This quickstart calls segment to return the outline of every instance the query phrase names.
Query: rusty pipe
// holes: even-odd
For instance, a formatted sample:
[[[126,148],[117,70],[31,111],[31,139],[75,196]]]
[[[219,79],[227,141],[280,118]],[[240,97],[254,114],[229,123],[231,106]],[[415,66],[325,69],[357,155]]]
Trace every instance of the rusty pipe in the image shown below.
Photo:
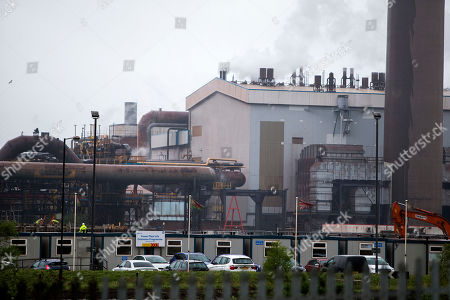
[[[199,182],[205,183],[214,181],[216,177],[215,171],[211,168],[207,167],[181,166],[163,166],[141,165],[114,165],[98,164],[96,167],[96,178],[98,182],[122,183],[127,184],[168,183],[177,183],[192,182],[194,177]],[[3,179],[7,179],[11,178],[57,180],[61,179],[62,173],[62,163],[18,162],[9,162],[2,161],[0,164],[1,175]],[[88,183],[92,178],[92,164],[84,164],[66,163],[66,179],[82,181]]]
[[[0,161],[16,160],[20,153],[29,151],[34,152],[47,152],[55,155],[58,160],[62,161],[63,153],[63,145],[66,149],[66,161],[74,163],[81,163],[81,161],[71,149],[64,145],[62,141],[53,137],[46,135],[42,136],[20,136],[8,141],[0,150]]]
[[[212,168],[205,166],[150,165],[116,165],[98,164],[96,167],[96,181],[100,183],[106,182],[116,184],[156,184],[179,183],[191,183],[195,178],[198,183],[205,184],[210,184],[216,181],[224,180],[231,183],[232,187],[237,187],[242,186],[245,182],[245,177],[241,172],[219,171],[217,172]],[[16,178],[25,179],[61,180],[62,176],[62,163],[23,162],[17,161],[0,161],[0,175],[3,180],[7,180]],[[89,183],[92,179],[92,165],[88,164],[66,163],[66,181],[74,180]]]

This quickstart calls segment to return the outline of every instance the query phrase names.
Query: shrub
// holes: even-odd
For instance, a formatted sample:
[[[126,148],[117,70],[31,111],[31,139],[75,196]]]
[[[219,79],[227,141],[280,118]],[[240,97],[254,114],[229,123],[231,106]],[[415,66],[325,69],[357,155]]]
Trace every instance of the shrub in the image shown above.
[[[274,272],[277,270],[284,272],[289,272],[292,266],[291,259],[292,259],[292,255],[287,248],[283,246],[278,242],[273,243],[271,248],[267,249],[267,256],[263,267],[265,272]]]

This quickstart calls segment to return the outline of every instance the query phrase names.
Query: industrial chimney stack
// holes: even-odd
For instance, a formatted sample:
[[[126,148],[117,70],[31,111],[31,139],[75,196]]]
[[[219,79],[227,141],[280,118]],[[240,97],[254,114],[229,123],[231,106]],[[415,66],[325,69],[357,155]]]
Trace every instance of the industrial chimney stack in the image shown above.
[[[433,137],[433,129],[438,124],[442,124],[443,116],[443,83],[444,49],[444,0],[396,0],[388,11],[386,86],[384,126],[384,160],[389,163],[393,171],[392,180],[392,201],[403,202],[407,199],[411,205],[440,214],[442,207],[442,135]]]

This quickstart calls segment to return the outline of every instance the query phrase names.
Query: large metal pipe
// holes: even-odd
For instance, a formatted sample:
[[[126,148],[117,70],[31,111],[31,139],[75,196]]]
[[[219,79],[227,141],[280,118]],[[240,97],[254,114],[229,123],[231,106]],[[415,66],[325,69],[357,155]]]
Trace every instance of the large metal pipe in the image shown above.
[[[147,129],[151,123],[165,123],[188,124],[189,116],[189,112],[175,111],[152,111],[144,115],[143,115],[139,122],[138,127],[138,149],[147,147],[148,143]]]
[[[116,165],[96,164],[96,181],[99,183],[121,184],[125,185],[134,184],[159,184],[182,183],[192,183],[194,177],[198,183],[205,184],[212,183],[218,181],[226,183],[230,183],[232,187],[241,187],[245,182],[245,176],[241,172],[225,171],[220,171],[216,172],[213,168],[206,166],[184,165],[169,164],[165,165]],[[7,180],[16,178],[25,179],[60,180],[62,175],[62,163],[19,162],[0,161],[0,177]],[[75,180],[89,183],[92,179],[92,164],[84,164],[66,163],[66,181]]]
[[[444,0],[396,0],[390,7],[388,13],[387,52],[385,114],[384,155],[386,162],[397,164],[391,166],[393,171],[392,180],[392,201],[404,202],[407,198],[412,205],[440,214],[442,203],[442,135],[431,138],[433,128],[442,123],[442,107],[444,52]],[[427,141],[425,147],[418,145],[420,140]]]
[[[206,167],[163,165],[165,166],[143,165],[114,165],[98,164],[96,167],[96,179],[99,183],[103,182],[133,184],[164,183],[179,183],[192,182],[194,177],[200,182],[213,182],[216,178],[216,173],[212,168]],[[4,161],[0,163],[0,170],[2,170],[2,177],[4,172],[11,174],[9,178],[42,179],[61,179],[62,169],[62,164],[58,163],[46,163],[32,162],[24,163]],[[66,163],[66,179],[82,181],[88,183],[92,180],[92,164],[82,164]]]
[[[74,163],[81,163],[81,161],[71,149],[64,145],[62,141],[48,135],[41,136],[20,136],[8,141],[0,150],[0,161],[17,160],[19,155],[24,152],[47,152],[53,154],[60,161],[62,161],[63,155],[63,147],[67,148],[66,149],[66,161]]]

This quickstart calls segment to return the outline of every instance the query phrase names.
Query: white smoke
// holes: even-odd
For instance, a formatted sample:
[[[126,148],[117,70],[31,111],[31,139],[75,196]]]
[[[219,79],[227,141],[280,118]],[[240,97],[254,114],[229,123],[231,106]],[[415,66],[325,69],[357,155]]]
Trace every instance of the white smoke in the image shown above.
[[[314,1],[300,0],[296,8],[284,24],[283,32],[277,40],[275,46],[261,49],[251,49],[244,55],[231,59],[231,72],[236,74],[237,80],[256,80],[259,75],[259,67],[274,67],[276,81],[286,81],[295,69],[301,66],[310,66],[326,60],[325,58],[350,41],[351,48],[345,55],[329,60],[329,64],[324,65],[325,72],[335,72],[337,78],[342,77],[342,67],[353,67],[360,77],[370,77],[370,72],[385,72],[386,64],[387,15],[388,9],[387,1],[353,0],[318,0]],[[445,59],[446,65],[450,67],[450,6],[447,2],[446,11]],[[366,21],[376,20],[376,28],[366,28]],[[448,71],[444,74],[445,86],[450,86],[450,75]],[[310,82],[313,75],[321,75],[322,69],[314,74],[310,74]]]

